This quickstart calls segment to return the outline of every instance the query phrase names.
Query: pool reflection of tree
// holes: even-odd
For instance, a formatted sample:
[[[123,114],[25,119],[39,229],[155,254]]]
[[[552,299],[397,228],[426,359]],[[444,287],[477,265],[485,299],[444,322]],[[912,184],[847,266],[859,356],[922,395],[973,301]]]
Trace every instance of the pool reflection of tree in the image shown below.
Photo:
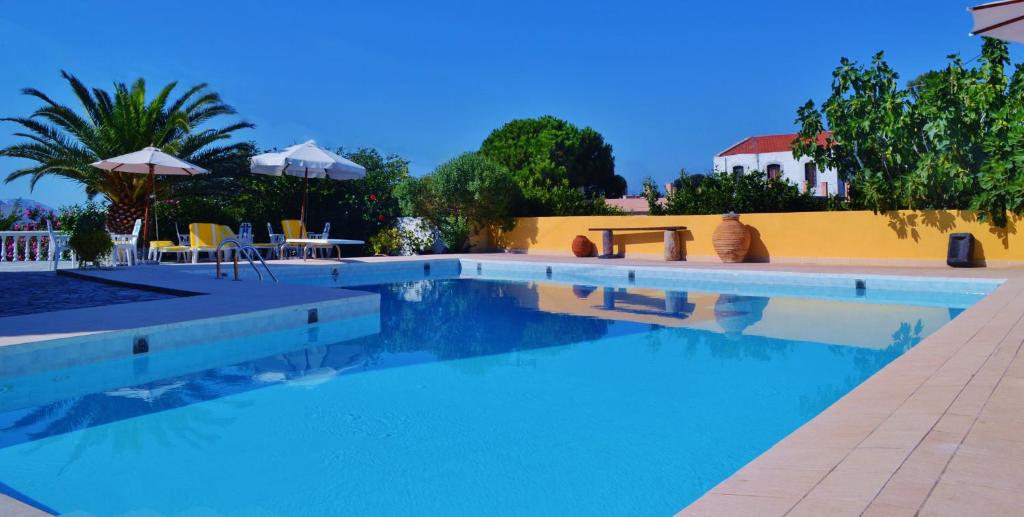
[[[829,346],[830,352],[851,358],[854,369],[846,378],[833,385],[824,386],[819,389],[814,398],[801,400],[801,408],[806,414],[814,415],[820,412],[843,395],[851,390],[892,361],[922,341],[923,323],[919,318],[913,326],[908,322],[901,322],[899,327],[893,332],[890,344],[881,349],[871,349],[855,347]]]
[[[800,397],[800,411],[809,417],[817,414],[889,363],[923,340],[924,324],[919,318],[915,323],[901,322],[899,326],[891,335],[891,343],[879,349],[815,343],[795,342],[760,336],[747,335],[741,340],[737,340],[734,335],[684,328],[666,328],[649,336],[648,348],[655,352],[666,342],[684,346],[688,355],[692,357],[705,350],[713,357],[719,359],[753,359],[763,361],[780,360],[804,346],[824,347],[829,353],[847,358],[853,368],[849,374],[833,383],[819,387],[812,397]],[[759,312],[755,311],[750,315],[753,322],[760,318]],[[760,307],[759,301],[745,300],[752,303],[748,307]],[[738,327],[733,322],[733,331]]]
[[[520,285],[498,282],[481,282],[465,280],[441,280],[422,285],[396,284],[381,287],[381,335],[359,339],[373,352],[431,352],[439,359],[454,359],[503,353],[511,351],[552,347],[599,339],[608,333],[608,322],[600,319],[542,312],[524,307],[524,291]],[[415,287],[421,303],[407,303],[402,291]]]

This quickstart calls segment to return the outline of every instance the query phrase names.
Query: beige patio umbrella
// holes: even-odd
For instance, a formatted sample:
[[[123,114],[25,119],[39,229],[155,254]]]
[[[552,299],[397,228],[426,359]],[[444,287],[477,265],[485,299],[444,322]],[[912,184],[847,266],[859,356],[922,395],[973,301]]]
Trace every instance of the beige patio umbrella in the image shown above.
[[[1024,43],[1024,0],[1002,0],[983,4],[969,8],[972,15],[974,24],[971,32],[972,36],[983,36],[995,38],[1010,42]]]
[[[90,165],[111,172],[121,172],[137,174],[147,174],[149,179],[150,195],[145,207],[142,238],[145,241],[148,237],[148,222],[151,205],[155,197],[155,175],[178,175],[189,176],[210,173],[207,170],[166,153],[155,147],[147,147],[139,151],[99,161]]]
[[[252,157],[250,169],[252,173],[277,176],[286,175],[304,177],[304,189],[300,212],[300,220],[301,228],[306,228],[305,223],[306,208],[308,197],[308,179],[313,178],[329,178],[335,180],[347,180],[363,178],[366,174],[366,169],[358,164],[318,146],[315,141],[310,140],[301,144],[291,146],[282,151],[265,153]]]

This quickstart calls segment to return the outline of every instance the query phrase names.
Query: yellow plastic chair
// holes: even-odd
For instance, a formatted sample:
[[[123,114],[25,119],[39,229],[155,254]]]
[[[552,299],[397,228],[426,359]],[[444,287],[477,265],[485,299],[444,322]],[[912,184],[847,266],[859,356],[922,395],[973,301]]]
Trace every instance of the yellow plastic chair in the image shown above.
[[[305,228],[304,228],[299,220],[282,220],[281,222],[284,234],[286,239],[303,239],[307,238],[307,233]]]
[[[218,245],[223,238],[234,236],[234,233],[228,227],[211,223],[191,223],[189,226],[189,242],[192,255],[192,263],[198,263],[198,258],[200,253],[205,252],[211,255],[217,251]]]
[[[289,220],[282,220],[281,224],[285,239],[304,239],[309,238],[305,228],[302,224],[300,220]],[[287,251],[290,249],[294,249],[297,253],[301,253],[302,247],[300,246],[288,245],[287,243],[282,246],[280,256],[282,259],[287,257]]]

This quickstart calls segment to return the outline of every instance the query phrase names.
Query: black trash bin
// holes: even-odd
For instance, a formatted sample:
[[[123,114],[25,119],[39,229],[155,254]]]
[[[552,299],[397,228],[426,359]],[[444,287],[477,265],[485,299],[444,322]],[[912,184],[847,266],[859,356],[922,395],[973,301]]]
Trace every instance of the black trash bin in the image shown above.
[[[969,267],[972,265],[971,258],[973,246],[973,236],[969,233],[955,233],[950,235],[949,239],[947,255],[947,264],[952,267]]]

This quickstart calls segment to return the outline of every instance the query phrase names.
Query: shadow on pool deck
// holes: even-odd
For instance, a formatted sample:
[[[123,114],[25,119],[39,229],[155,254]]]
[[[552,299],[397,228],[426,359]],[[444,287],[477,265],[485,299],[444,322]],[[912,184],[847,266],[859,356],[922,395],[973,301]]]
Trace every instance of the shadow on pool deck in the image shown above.
[[[23,272],[18,274],[11,274],[3,276],[3,283],[5,291],[18,294],[11,303],[0,304],[0,318],[19,315],[35,314],[56,311],[172,298],[175,295],[106,284],[51,272]]]

